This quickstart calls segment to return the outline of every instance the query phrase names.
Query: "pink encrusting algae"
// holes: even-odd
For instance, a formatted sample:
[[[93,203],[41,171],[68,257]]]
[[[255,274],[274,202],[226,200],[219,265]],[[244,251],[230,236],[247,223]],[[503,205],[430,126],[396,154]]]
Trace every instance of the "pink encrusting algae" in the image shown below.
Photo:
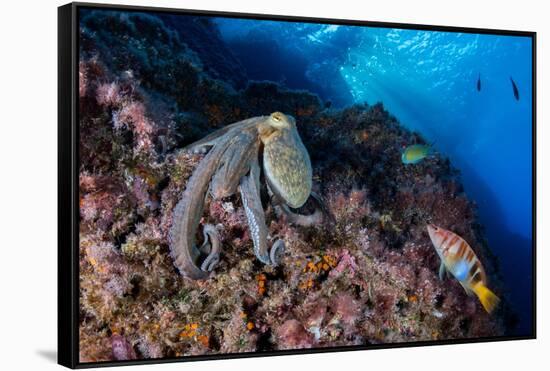
[[[499,285],[497,266],[477,222],[475,205],[463,193],[458,173],[444,156],[435,153],[413,167],[401,164],[401,143],[422,139],[405,129],[379,104],[353,106],[342,110],[324,109],[317,97],[309,93],[292,91],[269,82],[251,83],[240,92],[221,84],[200,68],[200,60],[157,19],[136,14],[124,19],[101,13],[83,29],[79,68],[80,148],[80,358],[82,362],[198,355],[465,338],[502,335],[512,316]],[[223,125],[278,109],[296,117],[298,130],[311,157],[315,191],[324,199],[333,221],[311,228],[290,225],[279,218],[271,206],[265,210],[270,235],[284,240],[287,249],[281,264],[276,267],[263,265],[255,258],[240,196],[207,203],[201,223],[214,224],[223,244],[221,261],[209,279],[196,282],[180,277],[169,254],[167,237],[172,221],[172,211],[203,155],[187,153],[179,149]],[[426,223],[433,223],[456,232],[467,240],[484,265],[493,288],[502,299],[501,307],[491,315],[454,280],[438,280],[439,260],[426,231]],[[134,50],[114,41],[110,48],[97,47],[101,41],[89,36],[98,24],[131,25],[138,20],[153,33],[140,37],[133,27],[125,27],[125,42],[143,46]],[[165,57],[163,70],[153,73],[134,61],[149,58],[155,49]],[[169,69],[177,79],[164,79],[161,72]],[[127,55],[128,65],[116,59],[116,55]]]

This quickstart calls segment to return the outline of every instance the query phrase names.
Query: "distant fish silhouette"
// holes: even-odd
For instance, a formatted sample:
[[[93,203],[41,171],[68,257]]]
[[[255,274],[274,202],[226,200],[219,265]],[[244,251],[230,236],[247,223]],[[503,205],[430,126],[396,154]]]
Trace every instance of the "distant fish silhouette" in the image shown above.
[[[481,89],[481,83],[480,74],[478,75],[477,86],[477,91],[479,92]]]
[[[511,76],[510,79],[510,80],[512,84],[513,90],[514,95],[515,99],[519,101],[519,92],[518,88],[516,84],[512,78]]]

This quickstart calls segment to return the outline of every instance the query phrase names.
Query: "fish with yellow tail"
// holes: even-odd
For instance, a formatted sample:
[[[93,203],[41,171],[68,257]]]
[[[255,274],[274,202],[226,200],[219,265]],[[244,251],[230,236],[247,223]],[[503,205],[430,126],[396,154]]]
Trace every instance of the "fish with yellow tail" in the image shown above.
[[[431,146],[427,145],[414,144],[406,147],[402,153],[401,158],[402,163],[406,165],[412,164],[416,164],[420,162],[425,158],[429,156],[432,151]]]
[[[477,296],[483,307],[488,313],[492,312],[501,300],[487,287],[487,277],[484,269],[480,261],[473,250],[465,240],[456,234],[452,232],[428,223],[427,228],[430,238],[441,261],[439,272],[440,279],[443,279],[446,271],[456,278],[469,296],[473,293]]]

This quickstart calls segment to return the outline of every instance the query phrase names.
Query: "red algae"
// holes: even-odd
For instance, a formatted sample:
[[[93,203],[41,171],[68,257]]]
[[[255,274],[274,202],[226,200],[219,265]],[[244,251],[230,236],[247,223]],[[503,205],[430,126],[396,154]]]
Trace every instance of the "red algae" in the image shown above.
[[[298,321],[293,319],[289,319],[279,326],[277,330],[277,336],[279,345],[279,349],[292,349],[311,348],[313,344],[313,338],[311,334],[306,331],[302,324]]]
[[[117,334],[111,335],[113,358],[116,360],[133,360],[137,358],[134,350],[132,346],[128,342],[125,338]]]

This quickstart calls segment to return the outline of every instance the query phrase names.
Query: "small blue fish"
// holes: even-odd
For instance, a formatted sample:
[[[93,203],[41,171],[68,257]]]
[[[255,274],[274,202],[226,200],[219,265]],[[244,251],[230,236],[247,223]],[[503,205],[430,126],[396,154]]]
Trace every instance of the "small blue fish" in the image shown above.
[[[403,164],[417,164],[429,155],[431,151],[431,146],[427,145],[422,145],[416,144],[407,147],[403,152],[401,158]]]

